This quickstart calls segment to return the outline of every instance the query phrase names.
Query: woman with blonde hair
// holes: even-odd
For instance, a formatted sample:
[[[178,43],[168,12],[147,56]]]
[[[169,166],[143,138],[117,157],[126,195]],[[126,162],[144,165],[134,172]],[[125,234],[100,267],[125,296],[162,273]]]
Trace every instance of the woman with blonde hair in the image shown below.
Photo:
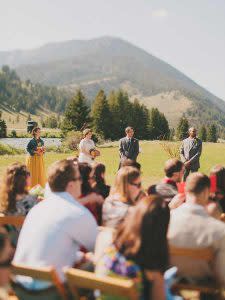
[[[114,228],[118,226],[125,217],[131,207],[135,205],[139,198],[142,194],[140,172],[138,169],[131,167],[123,167],[118,171],[115,182],[114,186],[111,191],[110,195],[106,199],[103,205],[103,225],[108,227],[112,227]]]
[[[33,129],[32,133],[33,137],[28,144],[27,147],[28,156],[26,162],[27,167],[30,172],[31,176],[31,186],[29,187],[33,187],[37,185],[42,185],[40,186],[45,187],[46,181],[45,171],[44,160],[44,155],[45,151],[44,142],[41,138],[41,128],[37,127]]]
[[[83,132],[83,138],[80,143],[79,146],[79,156],[78,161],[81,163],[87,163],[91,165],[93,164],[95,157],[100,155],[100,153],[99,151],[95,149],[95,145],[93,139],[92,141],[92,136],[93,134],[91,129],[85,129]]]

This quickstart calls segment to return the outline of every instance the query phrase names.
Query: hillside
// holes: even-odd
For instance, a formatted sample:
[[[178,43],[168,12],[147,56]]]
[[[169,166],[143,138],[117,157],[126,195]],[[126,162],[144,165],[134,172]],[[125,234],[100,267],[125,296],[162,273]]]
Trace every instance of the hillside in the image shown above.
[[[91,101],[99,89],[102,88],[107,92],[113,89],[123,88],[127,90],[129,94],[133,98],[137,97],[149,107],[155,106],[165,113],[174,126],[177,122],[178,118],[185,113],[195,124],[215,122],[221,127],[225,127],[225,102],[215,96],[197,84],[189,78],[168,64],[139,48],[121,39],[108,37],[105,37],[86,41],[75,40],[57,43],[52,43],[36,49],[24,51],[20,50],[8,52],[0,52],[0,65],[7,64],[14,67],[23,80],[29,79],[33,82],[48,85],[56,85],[61,88],[65,88],[73,91],[80,85]]]
[[[37,113],[38,110],[46,110],[58,112],[63,110],[67,102],[71,95],[68,91],[63,90],[56,87],[51,87],[38,84],[40,83],[33,84],[30,80],[22,81],[15,71],[11,69],[7,66],[3,66],[0,70],[0,107],[2,106],[16,112],[25,111],[31,113]]]

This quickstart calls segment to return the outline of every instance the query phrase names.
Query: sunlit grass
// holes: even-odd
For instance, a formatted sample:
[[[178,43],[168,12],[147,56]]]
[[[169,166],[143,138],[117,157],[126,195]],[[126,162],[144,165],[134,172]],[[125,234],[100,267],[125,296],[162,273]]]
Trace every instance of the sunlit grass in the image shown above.
[[[141,142],[141,153],[138,159],[142,166],[142,174],[143,182],[145,187],[156,182],[163,177],[163,166],[166,159],[168,159],[167,153],[165,152],[159,142],[153,142]],[[225,144],[220,144],[204,143],[203,147],[203,151],[201,159],[201,171],[207,174],[209,173],[211,167],[216,164],[225,164]],[[107,173],[107,180],[111,185],[114,181],[115,175],[117,171],[119,162],[118,147],[118,143],[113,143],[113,147],[105,147],[100,149],[101,153],[101,157],[97,160],[102,162],[106,165]],[[12,163],[16,161],[25,162],[25,155],[16,155],[14,156],[0,156],[0,175],[2,175],[7,166]],[[65,158],[74,154],[47,153],[45,159],[46,168],[55,161]]]

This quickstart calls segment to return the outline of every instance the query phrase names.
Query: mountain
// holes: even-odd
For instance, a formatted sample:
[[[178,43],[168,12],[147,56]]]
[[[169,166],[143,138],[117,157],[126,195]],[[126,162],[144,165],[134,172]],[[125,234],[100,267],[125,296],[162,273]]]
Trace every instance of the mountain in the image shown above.
[[[85,41],[81,40],[74,40],[63,42],[51,43],[33,50],[19,50],[7,52],[0,52],[0,66],[6,64],[11,67],[15,68],[20,77],[24,80],[30,79],[33,83],[40,83],[46,85],[55,85],[61,88],[66,88],[73,91],[76,87],[81,87],[87,95],[91,101],[99,89],[102,88],[107,92],[113,89],[123,88],[127,90],[132,99],[138,98],[149,107],[157,107],[166,114],[173,126],[175,126],[179,118],[184,114],[188,116],[191,122],[197,125],[201,123],[209,123],[214,122],[222,128],[225,127],[225,102],[200,86],[182,73],[165,62],[126,41],[118,38],[108,37],[104,37]]]

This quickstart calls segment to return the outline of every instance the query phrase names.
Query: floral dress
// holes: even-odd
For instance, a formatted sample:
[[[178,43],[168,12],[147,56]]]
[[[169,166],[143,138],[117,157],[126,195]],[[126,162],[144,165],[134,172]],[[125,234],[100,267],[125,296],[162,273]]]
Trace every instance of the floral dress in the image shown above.
[[[115,246],[111,245],[106,251],[102,258],[98,261],[96,269],[96,274],[104,276],[109,276],[124,279],[132,279],[136,284],[139,296],[139,299],[143,299],[143,290],[144,292],[143,283],[143,273],[140,266],[136,264],[133,260],[127,258],[121,253],[116,250]],[[109,300],[124,300],[127,298],[123,297],[115,296],[101,295],[100,299]]]

